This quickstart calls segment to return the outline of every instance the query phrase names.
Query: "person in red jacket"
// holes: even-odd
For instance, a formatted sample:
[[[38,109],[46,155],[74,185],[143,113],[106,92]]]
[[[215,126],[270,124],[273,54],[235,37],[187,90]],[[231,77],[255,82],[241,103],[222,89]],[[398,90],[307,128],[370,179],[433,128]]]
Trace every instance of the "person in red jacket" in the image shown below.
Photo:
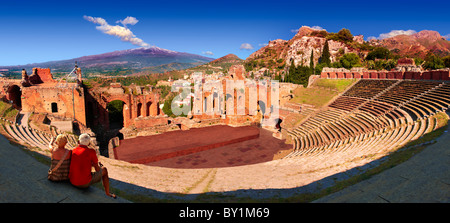
[[[109,192],[109,179],[107,170],[98,160],[95,150],[88,147],[91,142],[91,137],[87,134],[81,134],[79,137],[79,146],[72,150],[72,157],[70,165],[69,177],[71,184],[79,188],[86,188],[93,184],[100,182],[102,180],[106,195],[115,198],[117,196]],[[94,166],[95,172],[91,172],[92,167]]]

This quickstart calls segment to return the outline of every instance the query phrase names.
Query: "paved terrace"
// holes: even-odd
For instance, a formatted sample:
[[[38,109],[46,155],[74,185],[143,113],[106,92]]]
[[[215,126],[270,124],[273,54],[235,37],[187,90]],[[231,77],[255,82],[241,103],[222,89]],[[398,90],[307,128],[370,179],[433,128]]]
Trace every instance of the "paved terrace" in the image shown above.
[[[85,190],[78,189],[74,187],[67,182],[57,183],[47,180],[47,173],[49,166],[39,162],[17,146],[13,145],[2,135],[0,135],[0,202],[40,203],[42,202],[49,203],[90,203],[94,202],[107,203],[121,203],[129,201],[120,198],[114,199],[105,195],[104,191],[92,186]]]
[[[450,202],[450,150],[448,146],[450,142],[450,135],[448,131],[439,138],[437,143],[428,146],[425,150],[411,158],[410,160],[360,183],[356,184],[336,193],[317,200],[314,202]],[[113,199],[106,196],[102,190],[92,187],[86,190],[81,190],[73,187],[68,183],[57,183],[49,182],[46,178],[48,166],[37,161],[27,153],[10,143],[5,137],[0,135],[0,202],[47,202],[51,203],[62,202],[97,202],[101,203],[114,202],[129,202],[121,198]],[[112,179],[111,186],[116,186],[125,191],[136,186]]]

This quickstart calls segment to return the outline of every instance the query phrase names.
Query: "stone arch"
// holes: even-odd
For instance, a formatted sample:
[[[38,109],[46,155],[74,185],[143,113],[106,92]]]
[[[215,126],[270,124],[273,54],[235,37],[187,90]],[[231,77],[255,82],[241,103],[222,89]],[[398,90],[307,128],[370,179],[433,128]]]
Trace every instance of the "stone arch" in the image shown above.
[[[137,105],[136,117],[138,117],[142,116],[142,109],[143,107],[141,102],[140,101]]]
[[[7,91],[7,100],[9,100],[13,105],[16,109],[20,110],[22,106],[21,99],[22,93],[21,88],[17,85],[13,85],[9,87]]]
[[[152,101],[148,101],[146,104],[146,115],[147,117],[152,115],[151,109],[152,103]]]
[[[109,128],[112,129],[120,129],[124,127],[125,126],[125,122],[126,116],[125,117],[126,112],[127,111],[125,111],[128,106],[123,100],[119,100],[118,99],[108,102],[108,103],[106,107],[108,115]]]

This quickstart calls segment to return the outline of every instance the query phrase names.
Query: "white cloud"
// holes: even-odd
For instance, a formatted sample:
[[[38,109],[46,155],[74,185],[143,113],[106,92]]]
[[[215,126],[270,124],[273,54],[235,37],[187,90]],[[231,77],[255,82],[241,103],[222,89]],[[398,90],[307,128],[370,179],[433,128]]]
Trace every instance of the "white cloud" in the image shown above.
[[[320,31],[324,30],[326,31],[325,29],[319,26],[311,26],[313,27],[307,26],[303,26],[301,27],[306,27],[316,30]],[[296,29],[291,29],[290,31],[293,33],[298,33],[298,32],[300,28]]]
[[[255,48],[250,44],[248,43],[242,43],[240,47],[241,51],[242,49],[247,50],[251,50]]]
[[[373,39],[378,39],[374,36],[369,36],[368,38],[367,36],[367,41],[369,41]]]
[[[134,25],[138,22],[140,21],[138,20],[134,17],[129,16],[127,17],[123,20],[119,20],[115,22],[118,23],[120,23],[124,25],[125,27],[128,23],[130,25]]]
[[[268,43],[262,43],[258,44],[259,46],[263,47],[268,45]]]
[[[310,28],[317,30],[321,31],[322,30],[326,30],[322,28],[323,27],[317,26],[313,26]]]
[[[446,38],[444,39],[450,40],[450,34],[448,34],[442,37]]]
[[[141,39],[136,37],[132,32],[131,30],[126,27],[118,25],[113,26],[108,24],[104,19],[99,17],[84,16],[82,17],[86,20],[94,23],[99,25],[101,26],[96,26],[96,29],[106,34],[118,37],[119,38],[123,41],[132,43],[134,45],[142,47],[150,47],[150,45],[146,43]],[[117,21],[123,24],[123,25],[128,24],[134,25],[139,21],[133,17],[128,17],[123,20],[121,20]]]
[[[416,33],[416,31],[414,30],[393,30],[388,33],[384,33],[380,34],[378,38],[376,39],[384,39],[393,37],[399,35],[411,35]]]
[[[210,56],[214,55],[213,52],[209,51],[204,51],[206,52],[202,52],[202,54],[207,55],[212,55]]]
[[[107,23],[103,18],[97,17],[93,17],[84,15],[83,18],[88,21],[92,22],[96,24],[103,25],[107,25]]]

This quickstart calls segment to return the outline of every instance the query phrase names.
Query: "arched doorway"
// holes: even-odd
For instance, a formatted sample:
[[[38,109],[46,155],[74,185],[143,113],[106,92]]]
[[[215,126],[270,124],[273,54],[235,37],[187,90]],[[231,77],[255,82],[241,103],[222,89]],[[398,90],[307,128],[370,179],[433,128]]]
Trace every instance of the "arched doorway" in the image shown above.
[[[124,124],[124,122],[123,109],[125,104],[123,101],[119,100],[115,100],[110,102],[109,102],[106,108],[107,108],[108,114],[109,123],[109,127],[111,130],[114,129],[119,129],[123,128]]]
[[[137,117],[140,117],[142,114],[142,103],[138,103],[137,106]]]
[[[151,115],[151,108],[152,102],[150,101],[146,103],[146,115],[147,117]]]
[[[22,93],[20,87],[16,85],[12,85],[12,86],[8,88],[7,94],[7,98],[13,105],[15,109],[20,110],[21,108],[21,97]]]

